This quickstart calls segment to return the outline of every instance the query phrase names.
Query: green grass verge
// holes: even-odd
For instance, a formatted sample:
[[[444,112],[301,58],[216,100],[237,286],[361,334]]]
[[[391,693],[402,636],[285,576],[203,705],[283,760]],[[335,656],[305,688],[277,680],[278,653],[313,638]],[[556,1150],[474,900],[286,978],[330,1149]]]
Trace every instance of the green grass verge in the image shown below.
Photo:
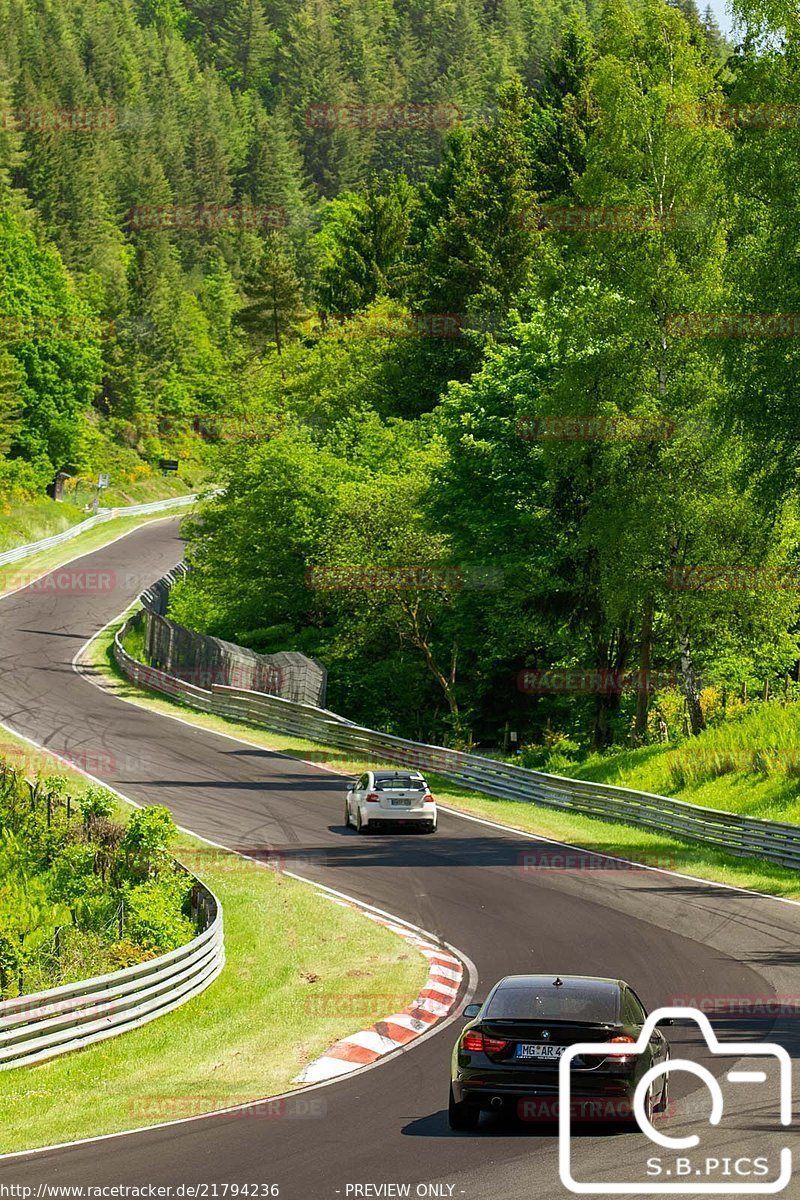
[[[0,502],[0,553],[56,535],[87,519],[92,514],[85,511],[85,505],[95,496],[88,484],[81,489],[78,498],[57,502],[47,497],[24,501]],[[111,487],[103,493],[103,507],[108,508],[147,503],[177,497],[201,490],[208,478],[208,471],[194,464],[182,477],[147,474],[130,482]]]
[[[662,865],[703,879],[789,898],[800,898],[800,873],[756,860],[740,858],[619,823],[613,823],[525,803],[488,797],[429,773],[425,774],[440,803],[465,813],[497,821],[529,833],[582,846],[586,849]],[[370,768],[392,765],[378,760],[355,759],[346,752],[304,739],[267,731],[260,727],[198,712],[170,699],[137,688],[122,676],[112,659],[111,648],[118,625],[112,626],[91,643],[85,660],[117,695],[155,711],[189,720],[197,726],[247,739],[254,744],[332,767],[344,775],[356,775]]]
[[[36,1066],[0,1072],[0,1154],[191,1116],[286,1091],[300,1069],[339,1039],[410,1003],[427,979],[427,962],[400,938],[351,909],[341,907],[307,885],[181,834],[172,851],[209,885],[223,904],[228,962],[221,977],[202,995],[146,1026],[99,1045]],[[87,784],[82,776],[4,732],[2,753],[27,769],[33,757],[41,770],[70,776],[77,795]]]
[[[573,764],[559,754],[557,768],[559,774],[675,797],[692,803],[773,820],[800,823],[800,704],[796,700],[753,701],[734,717],[711,726],[697,737],[685,739],[678,744],[653,745],[631,750],[592,755]]]
[[[86,515],[79,505],[67,502],[57,503],[48,498],[13,503],[0,508],[0,553],[62,532],[85,519]]]

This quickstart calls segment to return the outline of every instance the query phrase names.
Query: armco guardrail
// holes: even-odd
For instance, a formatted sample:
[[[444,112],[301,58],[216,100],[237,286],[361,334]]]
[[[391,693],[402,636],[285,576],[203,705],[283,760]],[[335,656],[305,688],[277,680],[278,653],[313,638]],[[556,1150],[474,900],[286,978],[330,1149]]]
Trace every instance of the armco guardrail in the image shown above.
[[[94,516],[56,535],[0,554],[0,567],[20,561],[36,553],[55,547],[72,539],[102,523],[118,517],[146,515],[192,504],[200,498],[196,494],[143,504],[119,507],[103,510]]]
[[[386,761],[433,772],[479,792],[622,823],[714,847],[737,856],[756,858],[800,870],[800,827],[693,805],[682,801],[625,788],[564,778],[510,765],[486,757],[418,743],[358,726],[331,712],[268,695],[217,685],[208,690],[180,681],[134,660],[123,647],[127,623],[116,635],[114,654],[120,669],[135,683],[160,691],[199,709],[352,751],[354,758]]]
[[[171,1011],[200,993],[215,980],[223,968],[225,959],[222,910],[215,896],[201,884],[198,908],[205,927],[200,935],[185,945],[162,956],[114,973],[34,994],[13,998],[0,1003],[0,1071],[30,1065],[102,1041],[139,1027]]]

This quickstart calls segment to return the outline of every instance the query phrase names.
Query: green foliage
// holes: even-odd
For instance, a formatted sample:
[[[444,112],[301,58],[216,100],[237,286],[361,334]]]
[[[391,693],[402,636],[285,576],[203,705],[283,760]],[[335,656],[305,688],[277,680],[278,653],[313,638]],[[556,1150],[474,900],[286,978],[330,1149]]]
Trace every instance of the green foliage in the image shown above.
[[[165,850],[176,830],[169,811],[158,807],[136,810],[127,828],[108,819],[116,806],[112,794],[95,785],[88,787],[78,802],[67,806],[68,782],[61,776],[41,777],[32,785],[0,759],[0,997],[43,989],[118,968],[127,961],[142,961],[162,949],[171,949],[193,937],[193,926],[187,909],[193,881],[168,858]]]
[[[607,0],[603,5],[532,0],[435,0],[425,5],[388,0],[193,0],[125,5],[67,0],[59,21],[45,23],[31,0],[0,8],[0,104],[112,105],[116,128],[45,136],[33,130],[0,130],[0,309],[21,320],[88,320],[84,336],[67,341],[27,336],[0,345],[0,491],[8,497],[41,488],[61,466],[81,474],[105,457],[125,473],[163,456],[201,459],[228,487],[189,528],[192,575],[173,594],[173,615],[196,628],[268,650],[303,649],[329,666],[331,703],[355,717],[409,734],[497,744],[507,721],[536,747],[557,731],[572,745],[642,744],[727,720],[717,696],[776,684],[800,659],[798,590],[758,582],[799,561],[797,338],[678,336],[675,315],[732,311],[793,313],[799,284],[795,237],[800,141],[792,129],[740,130],[673,118],[700,105],[794,103],[798,90],[798,21],[783,0],[740,0],[747,27],[735,55],[693,0]],[[101,888],[160,875],[164,851],[152,824],[122,834],[103,808],[83,814]],[[526,694],[516,686],[520,671],[576,669],[646,680],[577,695]],[[34,847],[77,912],[52,835],[39,829],[40,794],[24,819]],[[693,588],[674,582],[701,565],[753,568],[753,586]],[[200,220],[195,205],[240,215],[216,228]],[[147,222],[148,204],[195,218]],[[99,337],[97,321],[114,321],[114,337]],[[590,433],[552,435],[571,421]],[[653,671],[669,686],[649,689]]]
[[[268,649],[303,648],[329,667],[329,701],[353,717],[413,735],[498,739],[507,720],[535,745],[556,729],[574,746],[655,741],[722,720],[714,695],[781,679],[799,658],[797,590],[759,583],[799,556],[794,339],[680,338],[672,328],[674,314],[768,308],[791,313],[796,259],[791,243],[797,139],[787,130],[737,138],[723,127],[673,120],[673,112],[700,105],[794,96],[796,58],[789,43],[767,56],[756,41],[721,71],[726,50],[693,4],[609,0],[598,15],[577,9],[539,25],[540,50],[533,72],[515,61],[519,31],[504,5],[493,11],[509,59],[498,74],[493,113],[449,132],[441,161],[421,180],[399,167],[330,201],[315,239],[318,304],[340,321],[307,322],[301,339],[251,377],[267,410],[283,412],[283,433],[227,460],[228,491],[190,531],[193,573],[173,597],[174,616],[200,629]],[[525,669],[602,671],[623,682],[634,671],[643,682],[574,695],[524,695],[515,682]],[[424,564],[488,574],[494,586],[390,588],[380,571]],[[456,337],[397,336],[398,323],[423,314],[462,313],[485,319]],[[691,588],[679,582],[694,564],[752,566],[754,586]],[[496,51],[474,46],[482,16],[465,3],[450,18],[454,59],[468,47],[486,63]],[[327,47],[324,70],[341,78],[341,45],[331,38],[331,5],[303,14]],[[352,574],[348,586],[317,587],[323,568]],[[558,224],[558,209],[590,215],[581,229]],[[324,153],[356,154],[342,129]],[[571,420],[590,432],[569,437],[548,434]],[[597,214],[628,214],[629,222],[604,228]],[[438,14],[413,18],[430,33]]]
[[[147,876],[155,875],[163,868],[167,861],[167,850],[177,831],[172,815],[166,807],[149,806],[136,812],[130,817],[120,848],[128,861],[129,869]]]
[[[113,813],[116,806],[115,796],[102,786],[93,785],[87,788],[80,801],[80,810],[84,820],[85,827],[89,829],[93,823],[109,818]]]
[[[126,892],[124,900],[126,911],[126,926],[131,940],[144,949],[164,953],[182,946],[195,934],[191,920],[182,910],[187,906],[191,890],[191,881],[185,876],[175,875],[157,880],[150,880]]]

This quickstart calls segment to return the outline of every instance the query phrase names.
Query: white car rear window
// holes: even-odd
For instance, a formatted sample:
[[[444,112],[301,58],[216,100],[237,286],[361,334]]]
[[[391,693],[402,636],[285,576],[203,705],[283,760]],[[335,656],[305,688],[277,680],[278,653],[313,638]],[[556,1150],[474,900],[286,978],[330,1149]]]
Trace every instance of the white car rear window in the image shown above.
[[[415,777],[399,775],[390,777],[376,779],[375,787],[377,791],[412,790],[415,791],[425,791],[427,788],[425,781],[419,777]]]

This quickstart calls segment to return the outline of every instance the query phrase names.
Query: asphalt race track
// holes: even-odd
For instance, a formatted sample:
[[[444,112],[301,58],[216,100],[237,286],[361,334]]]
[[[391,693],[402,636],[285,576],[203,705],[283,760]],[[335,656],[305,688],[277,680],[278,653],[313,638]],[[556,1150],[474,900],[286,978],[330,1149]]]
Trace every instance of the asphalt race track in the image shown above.
[[[443,812],[438,834],[361,837],[342,826],[343,786],[329,771],[199,730],[131,705],[103,691],[73,669],[72,659],[87,639],[129,605],[139,592],[182,558],[176,519],[152,524],[54,573],[52,586],[39,582],[0,601],[0,721],[74,761],[84,755],[88,770],[139,802],[167,804],[181,826],[234,849],[282,851],[298,873],[378,906],[437,934],[473,960],[479,973],[478,999],[500,974],[530,970],[620,976],[630,981],[651,1009],[683,996],[735,997],[800,996],[800,907],[680,878],[661,871],[525,869],[520,856],[552,852],[553,846]],[[489,1119],[478,1134],[452,1134],[446,1122],[448,1071],[455,1024],[387,1063],[313,1093],[325,1102],[323,1119],[270,1120],[215,1117],[0,1162],[0,1185],[276,1183],[284,1200],[323,1200],[381,1192],[353,1191],[353,1185],[408,1184],[439,1184],[427,1194],[475,1198],[563,1198],[553,1127],[511,1126]],[[789,1142],[774,1120],[774,1109],[742,1099],[713,1134],[714,1155],[763,1154]],[[579,1150],[597,1180],[612,1180],[636,1136],[587,1134]],[[777,1022],[754,1018],[719,1023],[721,1037],[781,1041],[796,1056],[799,1042],[792,1017]],[[677,1110],[668,1123],[684,1134],[693,1116],[707,1120],[707,1092],[686,1075],[684,1085],[672,1087]],[[708,1060],[700,1038],[689,1025],[670,1029],[673,1055]],[[100,587],[91,588],[89,571],[105,574]],[[785,1195],[800,1196],[796,1180]]]

